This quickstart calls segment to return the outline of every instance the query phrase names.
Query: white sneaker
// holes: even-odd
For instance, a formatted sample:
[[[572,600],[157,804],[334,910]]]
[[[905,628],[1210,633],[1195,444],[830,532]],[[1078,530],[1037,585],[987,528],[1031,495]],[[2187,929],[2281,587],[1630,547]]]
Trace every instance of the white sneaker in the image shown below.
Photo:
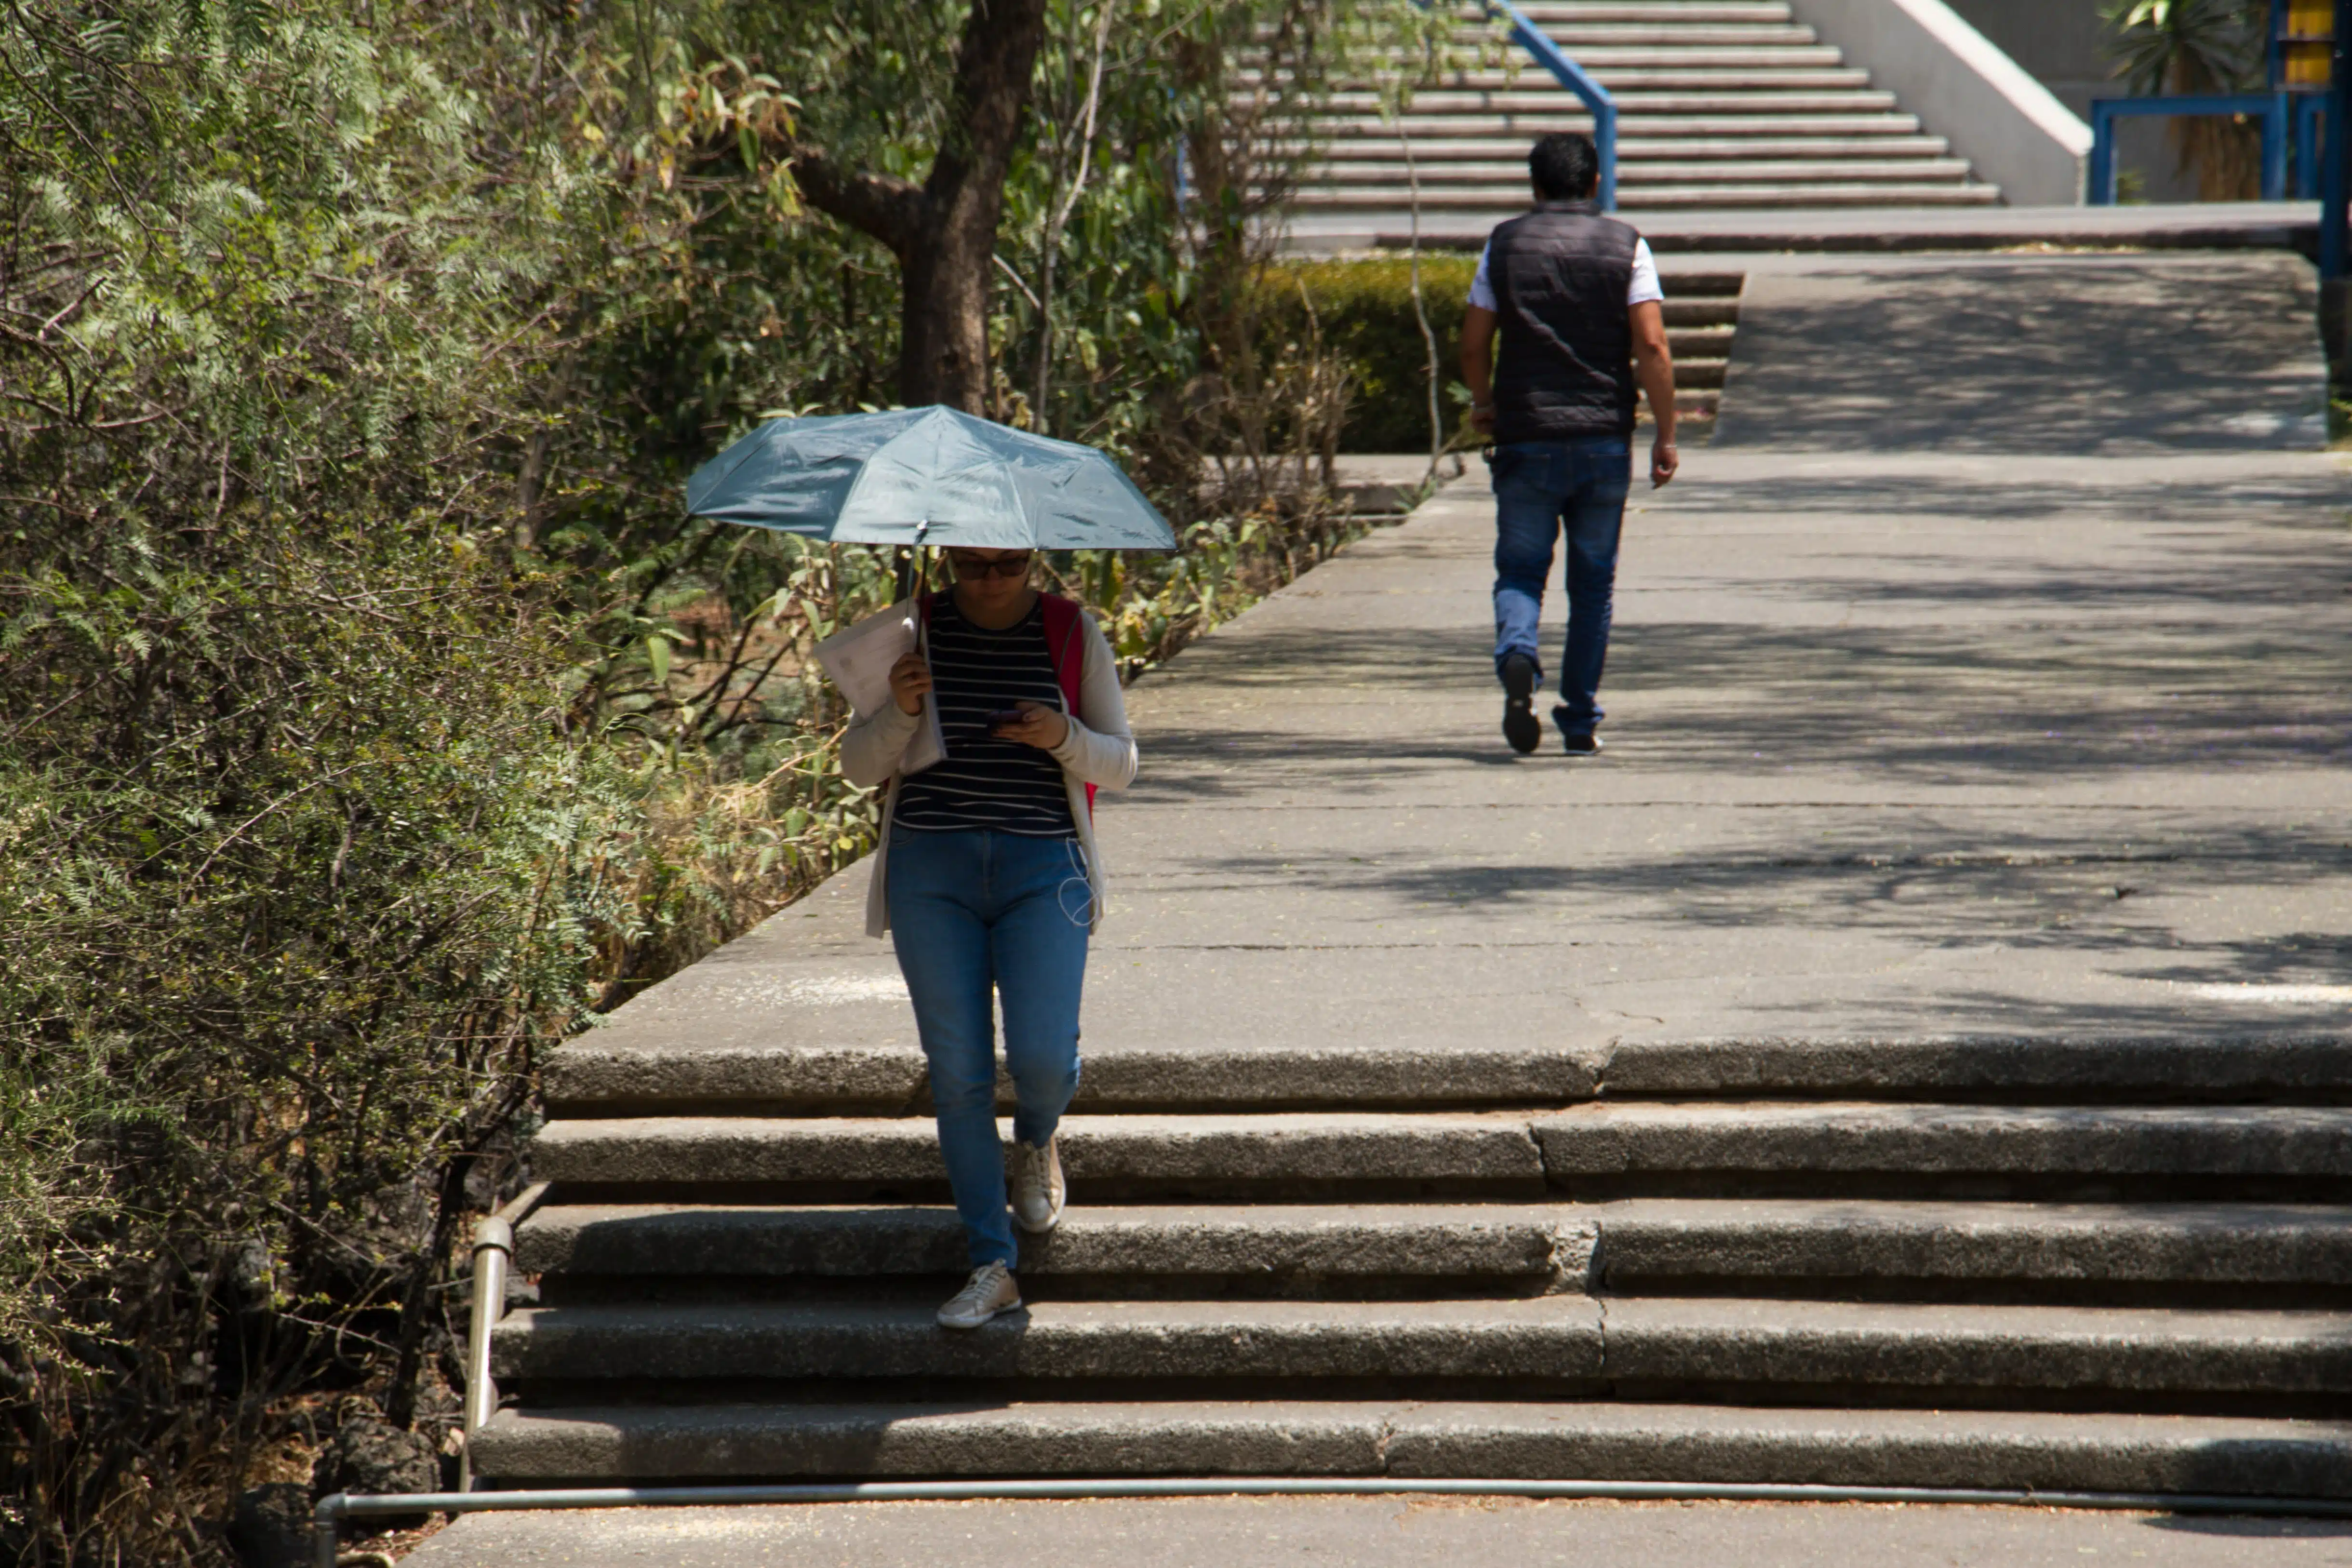
[[[937,1311],[937,1321],[943,1328],[973,1330],[1001,1313],[1020,1309],[1023,1303],[1011,1271],[1002,1263],[992,1263],[974,1270],[966,1285]]]
[[[1059,1161],[1055,1137],[1049,1137],[1043,1147],[1034,1147],[1015,1139],[1012,1152],[1011,1203],[1015,1220],[1022,1229],[1032,1234],[1044,1234],[1054,1229],[1061,1218],[1066,1201],[1066,1184]]]

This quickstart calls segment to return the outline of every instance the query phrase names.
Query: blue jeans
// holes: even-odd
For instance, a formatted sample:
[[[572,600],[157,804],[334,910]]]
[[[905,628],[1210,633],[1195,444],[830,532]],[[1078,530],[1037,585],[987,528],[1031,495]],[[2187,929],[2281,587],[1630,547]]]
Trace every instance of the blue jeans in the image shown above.
[[[1534,660],[1542,682],[1538,623],[1557,538],[1564,530],[1567,539],[1566,581],[1569,616],[1559,681],[1561,730],[1570,734],[1591,733],[1604,714],[1596,699],[1606,657],[1616,558],[1631,477],[1630,441],[1613,436],[1568,441],[1517,443],[1497,447],[1491,465],[1497,515],[1494,601],[1496,629],[1495,658],[1498,676],[1507,658],[1517,653]]]
[[[1004,1155],[995,1117],[995,1022],[992,989],[1003,1003],[1005,1058],[1015,1089],[1014,1136],[1035,1147],[1052,1136],[1077,1086],[1079,1009],[1092,905],[1082,854],[1076,839],[1032,837],[989,830],[926,832],[893,827],[887,865],[888,908],[895,950],[909,992],[928,1066],[942,1153],[973,1267],[1017,1261],[1009,1214]]]

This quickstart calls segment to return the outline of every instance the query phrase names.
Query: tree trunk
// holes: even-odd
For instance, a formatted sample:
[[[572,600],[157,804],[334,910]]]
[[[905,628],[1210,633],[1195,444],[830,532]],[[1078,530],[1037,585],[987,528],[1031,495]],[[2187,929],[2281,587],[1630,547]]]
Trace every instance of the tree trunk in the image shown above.
[[[900,402],[908,407],[937,403],[981,416],[988,411],[990,380],[986,323],[998,203],[992,191],[984,203],[976,199],[961,200],[944,221],[930,214],[919,239],[902,260],[902,348],[898,377]]]
[[[801,149],[794,159],[798,183],[814,205],[885,242],[899,258],[903,297],[899,396],[908,406],[937,403],[984,415],[991,389],[987,334],[987,310],[1004,180],[1017,142],[1045,28],[1045,0],[974,0],[961,41],[944,139],[923,185],[840,168],[815,149]]]

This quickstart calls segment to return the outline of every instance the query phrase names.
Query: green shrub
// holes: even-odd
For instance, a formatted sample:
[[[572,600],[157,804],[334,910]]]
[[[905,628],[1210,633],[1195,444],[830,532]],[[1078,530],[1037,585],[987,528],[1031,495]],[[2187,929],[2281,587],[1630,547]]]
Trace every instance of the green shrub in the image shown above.
[[[888,592],[877,554],[684,519],[677,491],[693,467],[771,409],[837,410],[886,396],[898,300],[887,254],[793,213],[753,116],[717,125],[711,104],[777,106],[751,59],[715,58],[708,38],[819,27],[793,7],[212,0],[33,0],[0,10],[0,1561],[47,1568],[226,1563],[221,1525],[243,1486],[300,1477],[323,1430],[372,1406],[437,1446],[457,1415],[463,1221],[509,1194],[541,1050],[804,890],[871,845],[875,803],[838,775],[839,705],[810,672],[808,644]],[[1069,227],[1073,251],[1124,259],[1061,279],[1048,405],[1054,430],[1139,455],[1204,382],[1153,118],[1170,112],[1164,84],[1138,77]],[[1165,653],[1338,546],[1349,526],[1320,498],[1265,495],[1199,516],[1197,439],[1160,481],[1189,546],[1174,558],[1055,557],[1136,663]],[[1056,185],[1035,159],[1018,165],[1003,252],[1029,277]],[[937,37],[964,7],[872,5],[862,15],[916,37],[849,52],[940,66]],[[998,288],[999,352],[1036,386],[1017,278]]]
[[[1413,452],[1429,450],[1428,349],[1413,308],[1411,258],[1399,257],[1286,263],[1270,269],[1262,321],[1270,350],[1286,342],[1306,342],[1319,334],[1322,348],[1348,366],[1353,386],[1341,447],[1349,452]],[[1449,436],[1460,428],[1465,405],[1455,396],[1461,326],[1476,258],[1458,253],[1423,254],[1420,263],[1423,308],[1438,343],[1440,416]]]

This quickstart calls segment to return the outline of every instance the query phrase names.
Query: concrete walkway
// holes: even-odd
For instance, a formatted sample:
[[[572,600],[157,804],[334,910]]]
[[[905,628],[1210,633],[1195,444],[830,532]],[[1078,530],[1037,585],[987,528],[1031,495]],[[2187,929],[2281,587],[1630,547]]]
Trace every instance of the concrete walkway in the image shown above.
[[[2352,858],[2342,818],[2352,745],[2345,475],[2336,457],[2287,452],[2072,458],[1700,451],[1672,489],[1637,498],[1629,520],[1601,760],[1513,756],[1501,742],[1486,634],[1490,504],[1478,471],[1144,679],[1131,696],[1146,772],[1100,813],[1115,900],[1088,977],[1087,1051],[1374,1041],[1431,1053],[1649,1037],[2238,1031],[2338,1026],[2352,994]],[[635,1004],[614,1045],[741,1048],[911,1045],[911,1025],[889,948],[862,935],[862,868]]]
[[[1035,1564],[1061,1568],[1198,1568],[1202,1564],[1349,1564],[1366,1568],[1508,1563],[1532,1568],[1677,1568],[1703,1564],[1790,1568],[1861,1562],[2000,1568],[2073,1568],[2117,1562],[2154,1568],[2308,1568],[2352,1563],[2352,1524],[2331,1521],[2222,1519],[1978,1508],[1728,1504],[1604,1504],[1487,1499],[1328,1498],[1291,1500],[1206,1499],[1162,1501],[917,1503],[467,1518],[407,1559],[416,1568],[944,1568],[950,1564]]]
[[[1131,694],[1144,777],[1100,813],[1115,900],[1089,973],[1084,1046],[1097,1064],[1123,1052],[1372,1043],[1429,1054],[1701,1037],[2169,1037],[2342,1032],[2352,989],[2352,855],[2344,819],[2352,738],[2346,464],[2253,428],[2316,363],[2286,336],[2253,342],[2247,374],[2108,384],[2104,404],[2019,355],[1980,354],[1965,418],[1871,422],[1822,391],[1842,353],[1884,381],[1918,364],[1925,398],[1950,346],[1932,301],[2021,289],[2062,339],[2070,316],[2139,341],[2081,346],[2132,366],[2165,319],[2089,309],[2116,279],[2057,258],[1879,274],[1839,290],[1794,264],[1743,325],[1725,445],[1689,453],[1685,479],[1633,503],[1600,760],[1507,752],[1487,651],[1491,503],[1476,465],[1402,525],[1369,538],[1143,680]],[[467,1520],[415,1556],[419,1564],[992,1561],[1146,1563],[1514,1557],[1533,1561],[1807,1563],[1873,1552],[1897,1561],[2053,1563],[2114,1554],[2153,1563],[2352,1562],[2338,1528],[1977,1510],[1430,1505],[1369,1501],[908,1506],[782,1514]],[[614,1050],[750,1052],[912,1045],[912,1025],[889,949],[862,936],[862,868],[635,1003],[608,1037]],[[2302,283],[2255,256],[2194,274],[2272,331]],[[2065,439],[2044,439],[2034,409],[2063,409]],[[1855,310],[1893,336],[1852,337]]]
[[[2317,306],[2314,269],[2298,256],[2280,253],[1758,258],[1747,262],[1748,279],[1716,449],[1874,452],[1907,449],[2063,456],[2317,447],[2325,444],[2325,368],[2314,342]],[[1899,357],[1870,349],[1905,344]]]

